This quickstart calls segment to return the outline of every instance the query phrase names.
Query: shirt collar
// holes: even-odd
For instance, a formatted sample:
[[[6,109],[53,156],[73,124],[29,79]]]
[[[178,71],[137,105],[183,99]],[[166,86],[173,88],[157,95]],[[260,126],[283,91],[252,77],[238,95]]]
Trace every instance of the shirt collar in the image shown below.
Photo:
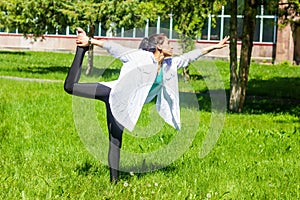
[[[168,64],[166,65],[169,66],[172,64],[172,58],[170,56],[169,58],[165,58],[163,62],[164,63]]]

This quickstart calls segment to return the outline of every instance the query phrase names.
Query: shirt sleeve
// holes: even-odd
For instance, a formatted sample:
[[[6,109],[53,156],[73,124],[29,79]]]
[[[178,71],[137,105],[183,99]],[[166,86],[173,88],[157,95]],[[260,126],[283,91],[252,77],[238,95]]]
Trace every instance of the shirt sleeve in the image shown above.
[[[133,49],[131,48],[125,47],[121,45],[111,41],[105,41],[103,47],[106,50],[114,57],[119,59],[123,62],[127,62],[128,60],[127,55],[135,51],[137,51],[137,49]]]
[[[196,60],[203,55],[203,53],[201,49],[196,49],[191,51],[190,51],[181,55],[182,56],[178,56],[173,58],[173,62],[175,62],[177,66],[177,68],[186,67],[190,64],[189,63]]]

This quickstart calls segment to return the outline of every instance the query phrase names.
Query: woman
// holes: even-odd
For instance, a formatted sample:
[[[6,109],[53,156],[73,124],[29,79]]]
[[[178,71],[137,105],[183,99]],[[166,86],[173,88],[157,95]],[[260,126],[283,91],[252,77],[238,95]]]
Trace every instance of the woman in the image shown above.
[[[166,34],[155,34],[149,37],[143,39],[138,49],[130,49],[110,41],[98,40],[88,37],[83,29],[79,28],[77,30],[78,34],[76,42],[77,46],[76,54],[66,79],[64,87],[65,91],[70,94],[83,97],[101,100],[106,104],[107,118],[107,123],[109,135],[109,145],[108,162],[110,169],[110,179],[113,183],[118,181],[118,174],[120,155],[120,150],[122,142],[122,134],[125,127],[132,132],[137,121],[142,109],[143,104],[148,102],[157,97],[156,107],[159,114],[170,125],[179,130],[180,128],[180,119],[178,90],[177,69],[181,67],[185,67],[192,61],[203,55],[208,53],[213,50],[225,47],[229,37],[225,37],[220,43],[201,50],[197,49],[189,52],[178,57],[171,58],[173,51]],[[93,45],[104,48],[113,56],[121,60],[123,64],[118,80],[109,82],[93,83],[78,83],[81,71],[81,67],[85,52],[89,49],[89,45]]]

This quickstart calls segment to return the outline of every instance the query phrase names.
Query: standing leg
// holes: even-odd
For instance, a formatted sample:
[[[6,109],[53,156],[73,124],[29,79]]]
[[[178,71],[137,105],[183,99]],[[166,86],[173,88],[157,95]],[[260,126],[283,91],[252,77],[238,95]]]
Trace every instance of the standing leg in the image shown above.
[[[120,151],[122,143],[122,136],[124,128],[116,121],[111,112],[110,106],[108,102],[106,105],[107,115],[107,122],[109,134],[109,147],[108,158],[108,162],[110,169],[110,178],[111,182],[118,182],[119,174]]]

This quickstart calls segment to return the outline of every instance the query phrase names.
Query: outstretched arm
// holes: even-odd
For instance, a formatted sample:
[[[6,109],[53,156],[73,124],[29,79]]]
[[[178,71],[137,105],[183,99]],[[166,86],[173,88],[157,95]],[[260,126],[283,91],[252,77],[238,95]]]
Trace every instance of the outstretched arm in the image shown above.
[[[174,56],[173,61],[177,61],[177,67],[179,68],[188,66],[189,62],[195,61],[196,60],[200,57],[214,50],[223,48],[229,45],[226,44],[230,37],[228,36],[227,35],[224,39],[217,44],[216,45],[212,45],[208,47],[201,49],[195,49],[186,53],[182,54],[181,56],[175,57]]]
[[[127,61],[126,55],[133,51],[133,49],[131,48],[125,47],[119,44],[115,43],[114,42],[101,39],[98,39],[90,38],[87,36],[85,31],[81,28],[77,28],[77,38],[76,40],[77,46],[82,47],[93,45],[103,48],[109,52],[110,54],[116,58],[118,58],[122,61]]]
[[[226,42],[228,41],[230,37],[228,36],[227,36],[222,40],[218,43],[218,44],[207,47],[203,49],[202,48],[202,53],[205,54],[206,54],[214,50],[223,48],[227,46]]]

